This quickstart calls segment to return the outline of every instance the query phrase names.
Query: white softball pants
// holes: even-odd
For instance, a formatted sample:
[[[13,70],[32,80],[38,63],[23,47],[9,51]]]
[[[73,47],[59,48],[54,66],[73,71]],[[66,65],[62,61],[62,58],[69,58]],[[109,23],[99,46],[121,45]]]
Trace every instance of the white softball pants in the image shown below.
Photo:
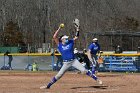
[[[76,59],[72,60],[74,61],[64,62],[62,67],[55,77],[57,80],[61,78],[68,69],[72,66],[77,69],[81,71],[82,73],[86,73],[88,70]]]

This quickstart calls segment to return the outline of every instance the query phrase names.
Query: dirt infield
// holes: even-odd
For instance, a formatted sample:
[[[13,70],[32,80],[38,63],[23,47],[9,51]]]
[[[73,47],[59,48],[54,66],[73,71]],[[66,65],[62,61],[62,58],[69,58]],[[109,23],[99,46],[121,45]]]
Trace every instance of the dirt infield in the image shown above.
[[[46,83],[48,83],[52,77],[57,73],[55,72],[34,72],[36,73],[30,72],[26,72],[20,71],[16,72],[12,71],[0,71],[0,93],[140,93],[140,74],[136,73],[131,74],[117,73],[116,74],[112,73],[100,73],[98,74],[99,78],[103,80],[104,85],[100,86],[97,85],[96,82],[89,77],[85,75],[79,74],[74,73],[76,72],[68,72],[56,83],[51,87],[51,89],[40,90],[39,87]]]

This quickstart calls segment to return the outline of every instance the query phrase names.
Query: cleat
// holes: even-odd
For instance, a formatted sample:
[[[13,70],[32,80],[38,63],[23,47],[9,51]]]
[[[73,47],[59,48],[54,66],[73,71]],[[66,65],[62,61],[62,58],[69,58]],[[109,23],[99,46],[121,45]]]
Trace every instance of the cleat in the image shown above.
[[[45,86],[41,86],[40,89],[47,89],[47,88],[46,84]]]
[[[102,85],[103,84],[101,80],[97,80],[97,84]]]
[[[49,86],[43,85],[45,86],[41,86],[40,89],[49,89],[51,87]]]
[[[95,71],[96,76],[98,73],[98,71]]]

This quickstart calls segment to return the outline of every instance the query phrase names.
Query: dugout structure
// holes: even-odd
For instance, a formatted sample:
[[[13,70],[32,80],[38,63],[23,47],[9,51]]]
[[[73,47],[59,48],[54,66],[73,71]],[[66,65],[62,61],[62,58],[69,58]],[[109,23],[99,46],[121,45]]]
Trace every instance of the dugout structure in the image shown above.
[[[140,46],[140,32],[138,31],[127,31],[118,30],[114,31],[107,31],[93,32],[89,31],[91,32],[86,32],[85,35],[86,42],[85,46],[86,44],[85,48],[86,47],[88,46],[88,42],[92,42],[90,41],[94,38],[92,37],[97,37],[101,46],[102,50],[111,51],[115,50],[116,46],[119,45],[122,47],[123,51],[138,51]]]

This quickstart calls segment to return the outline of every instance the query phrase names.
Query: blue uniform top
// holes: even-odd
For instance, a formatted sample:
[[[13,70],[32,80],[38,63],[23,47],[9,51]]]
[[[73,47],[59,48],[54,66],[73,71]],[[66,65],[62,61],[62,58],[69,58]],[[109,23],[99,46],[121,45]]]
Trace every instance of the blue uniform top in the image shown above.
[[[58,44],[58,48],[62,56],[63,60],[68,60],[76,58],[74,56],[74,40],[69,40],[67,44],[63,45],[61,42]]]
[[[89,45],[88,49],[92,50],[91,51],[91,55],[92,54],[96,55],[97,53],[100,49],[100,45],[98,43],[94,44],[96,43],[93,43]]]

